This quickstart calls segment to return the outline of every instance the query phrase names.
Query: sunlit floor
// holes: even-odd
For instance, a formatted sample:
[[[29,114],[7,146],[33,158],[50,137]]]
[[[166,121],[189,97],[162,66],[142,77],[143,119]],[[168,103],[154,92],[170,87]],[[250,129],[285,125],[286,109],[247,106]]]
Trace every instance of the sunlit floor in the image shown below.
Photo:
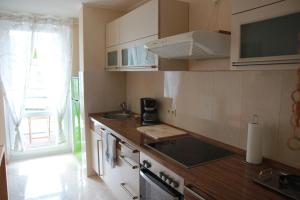
[[[114,200],[114,199],[104,183],[97,178],[87,178],[79,163],[73,155],[67,154],[68,155],[63,155],[47,157],[15,162],[8,165],[8,174],[9,200],[83,200]]]

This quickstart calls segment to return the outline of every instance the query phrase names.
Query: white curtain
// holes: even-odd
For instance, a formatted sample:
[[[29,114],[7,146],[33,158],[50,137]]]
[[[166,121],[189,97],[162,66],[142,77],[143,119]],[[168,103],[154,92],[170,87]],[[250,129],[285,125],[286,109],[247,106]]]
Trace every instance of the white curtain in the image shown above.
[[[56,114],[58,125],[58,133],[56,143],[59,144],[66,142],[66,134],[64,133],[63,122],[65,117],[66,111],[67,100],[69,96],[69,89],[71,76],[72,56],[71,48],[72,44],[72,29],[68,26],[69,22],[61,22],[55,21],[55,23],[50,23],[47,21],[42,20],[36,25],[33,38],[34,49],[38,52],[37,56],[47,70],[49,75],[48,74],[47,84],[50,110]],[[49,51],[51,53],[49,56]]]
[[[0,12],[0,76],[3,89],[5,94],[5,98],[15,127],[15,133],[11,135],[14,141],[14,145],[12,149],[15,151],[23,151],[22,137],[19,128],[23,116],[24,108],[24,104],[29,73],[34,54],[38,53],[38,57],[43,66],[47,68],[48,72],[47,83],[49,101],[51,110],[57,115],[59,131],[58,132],[57,143],[61,143],[65,141],[65,135],[63,131],[62,121],[65,115],[66,105],[71,72],[72,60],[71,52],[72,48],[72,21],[68,19],[60,19],[47,16],[42,16],[6,13]]]
[[[23,151],[22,139],[19,128],[22,118],[24,103],[26,84],[29,68],[30,70],[31,54],[31,41],[32,35],[31,28],[31,24],[28,20],[28,16],[23,16],[15,20],[13,16],[3,15],[3,13],[0,17],[0,76],[5,98],[6,104],[11,115],[12,123],[14,125],[15,133],[12,137],[13,139],[12,149],[16,151]]]

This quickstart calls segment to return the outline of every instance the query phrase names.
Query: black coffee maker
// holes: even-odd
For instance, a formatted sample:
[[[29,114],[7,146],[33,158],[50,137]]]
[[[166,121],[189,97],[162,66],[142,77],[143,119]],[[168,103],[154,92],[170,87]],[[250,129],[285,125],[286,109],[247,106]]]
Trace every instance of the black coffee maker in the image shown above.
[[[142,98],[140,99],[141,111],[141,125],[152,125],[159,124],[158,115],[158,105],[156,100],[152,98]]]

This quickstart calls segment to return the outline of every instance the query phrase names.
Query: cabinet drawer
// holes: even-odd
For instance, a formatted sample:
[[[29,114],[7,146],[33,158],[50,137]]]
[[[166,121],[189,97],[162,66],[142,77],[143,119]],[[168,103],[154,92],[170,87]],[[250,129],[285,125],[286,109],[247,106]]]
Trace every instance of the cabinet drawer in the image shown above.
[[[103,131],[105,131],[105,128],[103,127],[99,124],[91,120],[90,123],[90,129],[100,135],[101,138],[102,136]]]
[[[121,153],[121,149],[117,149],[117,154],[118,158],[117,161],[117,165],[113,168],[112,169],[108,163],[109,162],[104,161],[104,173],[103,180],[113,193],[116,199],[121,200],[126,200],[139,199],[139,167],[137,167],[133,169],[126,161],[130,162],[131,164],[135,164],[127,157],[125,162],[124,160],[120,158]]]
[[[121,155],[129,158],[134,161],[134,162],[139,163],[139,151],[134,147],[123,141],[120,141],[119,144],[121,148]]]
[[[123,196],[128,198],[129,199],[139,199],[140,192],[139,189],[139,163],[137,163],[128,157],[124,156],[123,158],[119,157],[118,169],[120,174],[120,180],[119,185],[123,194]]]

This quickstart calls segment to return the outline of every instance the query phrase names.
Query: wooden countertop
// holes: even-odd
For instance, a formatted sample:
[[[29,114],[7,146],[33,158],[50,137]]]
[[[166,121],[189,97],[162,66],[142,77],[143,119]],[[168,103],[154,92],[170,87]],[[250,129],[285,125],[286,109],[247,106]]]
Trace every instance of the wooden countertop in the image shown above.
[[[223,147],[236,153],[236,155],[191,168],[186,168],[182,166],[170,159],[161,155],[147,147],[143,145],[144,135],[137,130],[137,127],[140,126],[139,120],[132,117],[124,120],[116,120],[106,119],[101,116],[101,114],[90,114],[90,119],[94,122],[103,125],[113,131],[116,136],[134,146],[144,153],[151,157],[160,163],[184,178],[185,180],[185,185],[191,184],[200,192],[209,199],[226,200],[273,200],[286,199],[286,198],[253,182],[251,178],[259,173],[260,170],[270,168],[270,167],[290,171],[296,174],[300,174],[299,170],[274,161],[266,160],[266,158],[262,165],[251,165],[245,162],[244,150],[239,149],[194,133],[189,133],[200,139],[212,144]]]

